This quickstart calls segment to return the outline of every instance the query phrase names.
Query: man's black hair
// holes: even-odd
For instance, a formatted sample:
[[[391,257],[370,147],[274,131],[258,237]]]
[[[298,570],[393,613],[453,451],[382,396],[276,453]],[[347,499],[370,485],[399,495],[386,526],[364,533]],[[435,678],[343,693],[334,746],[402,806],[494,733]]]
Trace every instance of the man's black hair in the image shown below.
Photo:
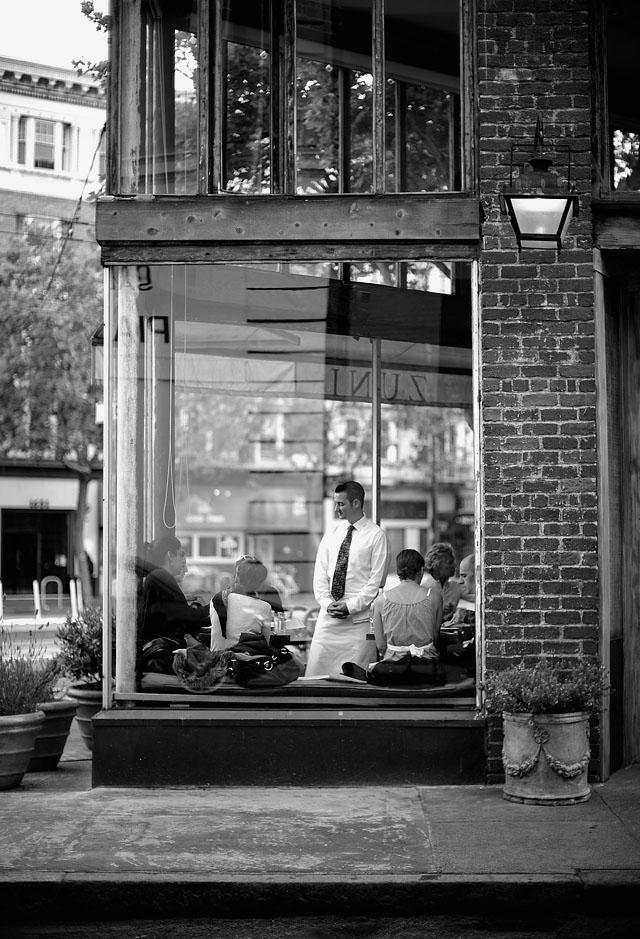
[[[352,502],[356,499],[360,500],[361,507],[364,505],[365,493],[363,486],[359,483],[353,480],[351,480],[338,484],[335,488],[335,492],[338,493],[345,492],[350,502]]]

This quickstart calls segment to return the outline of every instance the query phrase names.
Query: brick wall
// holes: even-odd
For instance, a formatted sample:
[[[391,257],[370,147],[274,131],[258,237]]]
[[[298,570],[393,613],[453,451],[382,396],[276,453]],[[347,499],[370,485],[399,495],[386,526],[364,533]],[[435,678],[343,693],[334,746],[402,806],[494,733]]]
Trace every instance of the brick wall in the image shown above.
[[[589,5],[587,0],[477,0],[480,198],[486,214],[480,270],[482,355],[481,387],[484,456],[486,661],[488,668],[555,653],[571,657],[598,654],[598,602],[594,330],[590,200],[591,178],[591,127]],[[519,257],[510,221],[500,214],[498,190],[509,177],[509,147],[512,140],[531,144],[538,114],[548,142],[570,143],[573,155],[573,172],[580,198],[580,217],[573,221],[559,257],[548,251],[524,250]],[[489,776],[501,774],[501,723],[492,721],[489,736]]]

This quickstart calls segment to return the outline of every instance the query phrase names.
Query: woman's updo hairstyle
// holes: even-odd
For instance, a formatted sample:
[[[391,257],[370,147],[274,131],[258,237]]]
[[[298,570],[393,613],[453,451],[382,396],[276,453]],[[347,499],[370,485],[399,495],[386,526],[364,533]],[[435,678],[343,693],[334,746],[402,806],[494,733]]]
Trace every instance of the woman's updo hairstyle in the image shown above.
[[[404,549],[398,553],[396,560],[396,568],[398,577],[402,580],[413,579],[418,572],[424,569],[425,562],[423,556],[417,550],[411,549]]]
[[[257,592],[264,585],[267,575],[267,569],[265,565],[256,558],[243,557],[237,562],[235,568],[235,575],[237,583],[250,592]]]

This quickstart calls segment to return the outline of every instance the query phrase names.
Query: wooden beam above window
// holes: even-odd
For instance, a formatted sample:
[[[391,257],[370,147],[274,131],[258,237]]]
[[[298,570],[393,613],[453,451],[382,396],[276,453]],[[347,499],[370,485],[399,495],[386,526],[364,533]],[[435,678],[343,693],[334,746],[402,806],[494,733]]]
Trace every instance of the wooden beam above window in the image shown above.
[[[155,260],[184,260],[186,247],[192,261],[211,260],[211,246],[233,246],[240,257],[247,246],[282,244],[288,253],[300,245],[325,245],[325,254],[331,243],[341,242],[348,254],[354,245],[376,245],[419,246],[422,252],[433,245],[455,252],[464,245],[476,249],[480,239],[480,212],[478,199],[469,196],[448,194],[417,194],[303,197],[288,196],[252,197],[223,196],[130,198],[104,197],[96,205],[96,235],[106,263],[138,263],[142,255],[147,263]]]

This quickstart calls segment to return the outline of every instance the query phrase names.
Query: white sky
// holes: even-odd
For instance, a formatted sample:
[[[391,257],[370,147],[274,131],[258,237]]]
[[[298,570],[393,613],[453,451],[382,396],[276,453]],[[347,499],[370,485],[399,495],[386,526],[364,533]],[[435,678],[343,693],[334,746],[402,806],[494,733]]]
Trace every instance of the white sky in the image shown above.
[[[0,0],[0,55],[35,63],[71,69],[73,60],[82,58],[97,61],[107,58],[107,40],[105,32],[98,32],[95,27],[81,12],[81,0]],[[108,0],[95,0],[95,8],[102,13],[108,12],[109,5]]]

